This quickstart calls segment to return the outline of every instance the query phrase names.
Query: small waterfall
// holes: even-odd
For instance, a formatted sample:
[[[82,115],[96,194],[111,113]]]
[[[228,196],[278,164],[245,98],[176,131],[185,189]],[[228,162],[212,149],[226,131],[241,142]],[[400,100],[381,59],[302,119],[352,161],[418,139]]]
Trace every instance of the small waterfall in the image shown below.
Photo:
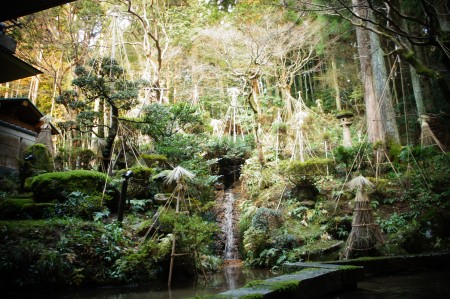
[[[235,260],[239,259],[238,251],[237,246],[237,241],[235,236],[234,223],[234,206],[235,198],[232,190],[226,190],[224,197],[224,215],[222,223],[222,229],[225,235],[225,239],[224,260]]]

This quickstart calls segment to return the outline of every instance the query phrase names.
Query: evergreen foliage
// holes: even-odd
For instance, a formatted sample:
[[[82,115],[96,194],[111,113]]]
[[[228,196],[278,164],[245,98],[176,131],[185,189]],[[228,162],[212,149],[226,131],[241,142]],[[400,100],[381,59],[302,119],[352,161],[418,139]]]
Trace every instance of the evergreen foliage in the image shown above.
[[[314,185],[316,180],[321,176],[326,176],[328,168],[331,168],[333,164],[333,161],[329,159],[319,158],[314,158],[303,162],[296,160],[282,161],[279,166],[279,170],[281,174],[287,177],[294,185],[299,186],[309,187]]]
[[[165,139],[169,139],[178,133],[184,132],[185,133],[201,133],[203,130],[203,121],[197,107],[190,105],[187,103],[177,103],[170,105],[163,105],[158,103],[154,103],[144,107],[142,120],[140,120],[143,124],[139,126],[142,132],[150,136],[157,143],[164,143]]]
[[[128,171],[132,171],[133,175],[128,182],[127,197],[135,199],[150,199],[157,191],[156,186],[152,178],[155,173],[154,169],[149,167],[141,166],[136,166],[128,169],[124,169],[117,172],[116,175],[117,178],[121,178],[123,174]]]
[[[122,111],[130,110],[135,104],[142,81],[132,81],[128,80],[123,68],[115,59],[108,57],[91,59],[86,65],[80,65],[75,68],[76,77],[72,82],[80,93],[72,91],[67,91],[57,98],[57,103],[61,104],[67,107],[77,107],[77,129],[83,131],[88,131],[97,135],[97,137],[104,138],[105,136],[99,136],[94,129],[100,127],[102,131],[104,126],[108,127],[108,132],[102,152],[103,162],[103,170],[106,171],[109,167],[110,160],[112,155],[112,148],[118,132],[119,117]],[[108,124],[102,123],[103,116],[100,112],[95,110],[94,103],[98,100],[110,106],[111,110],[111,122]]]

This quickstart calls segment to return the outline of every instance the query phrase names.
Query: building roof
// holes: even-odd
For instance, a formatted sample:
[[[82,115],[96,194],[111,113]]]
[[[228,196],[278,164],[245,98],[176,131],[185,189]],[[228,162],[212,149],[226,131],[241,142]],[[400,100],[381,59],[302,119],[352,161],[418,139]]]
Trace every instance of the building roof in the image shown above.
[[[39,132],[43,123],[40,119],[44,116],[36,106],[27,98],[0,98],[0,120],[3,123],[8,123],[12,127],[18,126],[29,131]],[[59,134],[59,131],[50,123],[51,127],[52,135]]]
[[[43,73],[31,65],[23,61],[10,53],[6,51],[0,46],[0,64],[2,67],[2,71],[0,71],[0,83],[10,82],[16,80],[28,77],[37,75]]]
[[[4,7],[0,11],[0,22],[13,19],[48,9],[52,7],[59,6],[76,0],[17,0],[15,1],[8,1],[7,3],[3,3]]]
[[[31,14],[57,6],[72,2],[77,0],[17,0],[4,2],[0,11],[0,23],[18,18],[27,15]],[[16,80],[41,74],[42,72],[31,65],[13,55],[15,50],[13,52],[9,51],[0,43],[0,65],[2,67],[0,71],[0,83],[10,82]],[[0,29],[0,36],[3,32]]]

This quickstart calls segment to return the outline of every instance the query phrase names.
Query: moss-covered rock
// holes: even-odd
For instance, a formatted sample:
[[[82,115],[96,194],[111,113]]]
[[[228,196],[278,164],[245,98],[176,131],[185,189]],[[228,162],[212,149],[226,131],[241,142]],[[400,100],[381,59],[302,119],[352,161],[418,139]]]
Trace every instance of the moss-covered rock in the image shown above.
[[[28,163],[29,171],[31,171],[30,175],[38,174],[44,172],[50,172],[54,171],[53,157],[46,147],[45,145],[37,143],[31,146],[26,149],[23,154],[23,158],[27,157],[32,155],[32,158],[28,161],[24,161],[21,163]]]
[[[352,111],[348,110],[342,110],[337,113],[336,114],[336,118],[339,119],[344,119],[344,118],[348,119],[353,118],[354,114]]]
[[[30,186],[33,193],[33,197],[36,202],[50,202],[57,200],[62,202],[66,200],[69,194],[75,191],[79,191],[86,195],[93,196],[102,196],[103,191],[105,188],[105,194],[104,199],[108,200],[112,199],[116,203],[120,196],[119,192],[110,184],[107,182],[107,176],[103,173],[95,171],[81,170],[75,170],[73,171],[45,173],[32,178]]]

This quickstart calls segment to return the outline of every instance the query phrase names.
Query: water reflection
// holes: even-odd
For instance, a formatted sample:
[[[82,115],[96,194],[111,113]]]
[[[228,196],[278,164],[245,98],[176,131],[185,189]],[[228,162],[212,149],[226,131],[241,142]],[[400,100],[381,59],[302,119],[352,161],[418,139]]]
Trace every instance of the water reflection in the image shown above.
[[[107,288],[98,288],[89,290],[68,292],[57,292],[49,290],[45,291],[20,292],[16,292],[8,294],[2,294],[2,298],[28,298],[43,299],[64,298],[113,299],[141,299],[145,298],[158,299],[175,299],[212,294],[215,294],[242,287],[249,281],[266,279],[276,275],[267,270],[243,268],[240,264],[234,264],[226,267],[220,272],[210,276],[206,281],[204,277],[200,277],[195,281],[186,282],[172,281],[172,286],[169,290],[165,282],[159,285],[133,287]]]
[[[227,284],[227,290],[232,290],[237,288],[242,285],[241,273],[242,274],[243,274],[242,267],[237,265],[230,265],[223,270],[224,274]]]

